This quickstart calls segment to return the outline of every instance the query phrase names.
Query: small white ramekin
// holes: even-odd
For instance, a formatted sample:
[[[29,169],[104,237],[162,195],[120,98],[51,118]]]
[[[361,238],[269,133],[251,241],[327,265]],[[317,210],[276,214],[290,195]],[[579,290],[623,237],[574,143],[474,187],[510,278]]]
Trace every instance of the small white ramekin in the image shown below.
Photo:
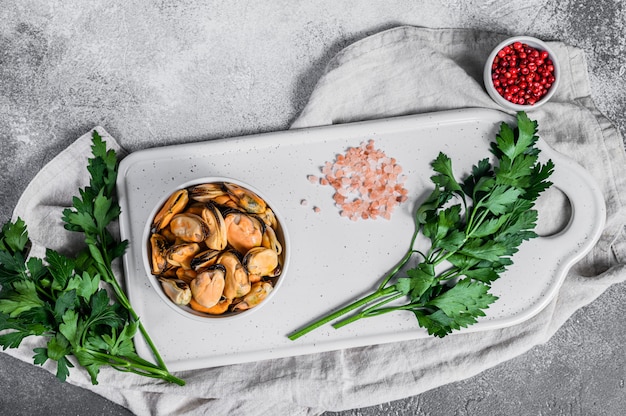
[[[495,47],[486,61],[483,74],[485,88],[489,95],[496,103],[505,108],[514,111],[529,111],[537,108],[549,101],[557,89],[560,78],[560,67],[556,56],[553,50],[544,42],[533,37],[525,36],[517,36],[506,39]],[[539,50],[544,50],[549,53],[549,58],[553,63],[555,80],[546,94],[539,100],[531,105],[526,104],[522,105],[510,102],[500,95],[493,84],[492,75],[492,64],[498,52],[506,46],[516,42],[520,42]]]

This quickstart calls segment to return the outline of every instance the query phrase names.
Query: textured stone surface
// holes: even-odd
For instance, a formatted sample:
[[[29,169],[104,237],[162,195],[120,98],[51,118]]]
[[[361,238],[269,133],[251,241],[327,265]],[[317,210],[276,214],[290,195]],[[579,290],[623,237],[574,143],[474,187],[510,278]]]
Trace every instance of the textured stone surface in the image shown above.
[[[233,2],[185,0],[176,2],[0,0],[0,221],[7,221],[20,195],[39,168],[92,126],[102,125],[131,151],[175,141],[194,140],[286,129],[301,110],[328,60],[344,46],[381,30],[403,24],[432,27],[475,28],[563,41],[586,50],[594,99],[599,109],[615,122],[623,136],[626,131],[626,5],[621,0],[542,0],[485,2],[477,1],[316,1]],[[622,318],[626,313],[626,287],[619,284],[573,316],[549,342],[466,381],[450,384],[411,398],[370,408],[328,414],[347,415],[491,415],[512,414],[535,415],[617,415],[626,412],[626,335]],[[58,381],[45,371],[0,353],[0,413],[20,415],[55,414],[96,414],[123,415],[129,412],[88,391]]]

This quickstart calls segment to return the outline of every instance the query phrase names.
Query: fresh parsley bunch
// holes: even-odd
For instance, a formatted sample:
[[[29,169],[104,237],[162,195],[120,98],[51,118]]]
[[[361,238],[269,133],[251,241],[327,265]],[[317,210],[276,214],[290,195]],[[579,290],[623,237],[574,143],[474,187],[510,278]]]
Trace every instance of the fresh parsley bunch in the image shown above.
[[[116,151],[106,149],[106,144],[95,130],[92,136],[92,158],[88,159],[87,168],[90,174],[90,185],[79,191],[80,197],[73,197],[73,208],[64,209],[63,216],[66,229],[84,234],[87,248],[73,259],[48,248],[44,259],[28,257],[30,244],[26,225],[22,219],[5,223],[0,232],[0,332],[0,344],[4,348],[18,348],[24,338],[34,335],[47,338],[47,346],[34,349],[34,363],[42,365],[48,360],[57,361],[57,378],[65,381],[73,364],[69,357],[74,357],[90,374],[92,383],[96,385],[100,366],[110,366],[116,369],[183,385],[184,381],[170,374],[112,271],[112,261],[124,253],[127,242],[118,242],[106,227],[120,215],[120,209],[115,198],[115,187],[118,163]],[[137,356],[132,340],[138,329],[152,350],[157,365]],[[100,285],[101,281],[107,283],[115,292],[115,299]]]
[[[522,242],[537,236],[534,230],[538,214],[533,206],[539,194],[553,184],[548,180],[554,169],[554,163],[550,160],[543,164],[538,161],[540,151],[537,147],[537,122],[530,120],[525,112],[518,112],[516,129],[503,122],[490,150],[497,160],[495,167],[487,157],[474,165],[470,175],[461,182],[454,177],[451,159],[441,152],[432,163],[434,190],[417,210],[415,216],[416,228],[408,251],[395,268],[388,273],[374,292],[330,314],[291,334],[289,338],[294,340],[323,325],[360,308],[355,314],[334,324],[338,328],[360,319],[402,310],[412,312],[416,317],[419,325],[427,330],[430,335],[443,337],[455,330],[472,325],[497,298],[489,292],[490,286],[512,263],[512,257]],[[431,241],[429,251],[422,253],[413,248],[419,232]],[[401,276],[401,272],[414,256],[419,256],[421,260]],[[405,298],[406,302],[399,305],[389,303]]]

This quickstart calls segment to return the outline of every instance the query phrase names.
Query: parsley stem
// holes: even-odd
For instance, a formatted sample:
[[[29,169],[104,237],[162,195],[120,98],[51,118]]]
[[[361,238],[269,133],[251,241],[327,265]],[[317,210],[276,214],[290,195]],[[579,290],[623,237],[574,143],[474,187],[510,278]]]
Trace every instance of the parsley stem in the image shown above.
[[[432,266],[436,266],[440,264],[454,254],[455,254],[455,252],[443,251],[443,250],[439,252],[437,257],[431,261]],[[445,253],[446,254],[441,254],[441,253]],[[459,246],[462,247],[462,246],[463,245]]]
[[[300,329],[288,336],[289,340],[295,340],[321,326],[362,306],[367,304],[376,299],[392,294],[397,291],[394,285],[386,288],[378,290],[330,314],[323,317],[301,329]]]
[[[106,259],[103,263],[96,261],[96,266],[106,282],[111,285],[115,292],[117,299],[124,307],[127,310],[134,321],[138,322],[138,327],[144,339],[150,348],[160,368],[167,371],[167,367],[153,342],[127,297],[113,273],[110,267],[110,262],[105,263]],[[94,245],[90,245],[90,250],[93,254],[94,249],[102,256],[102,252],[106,252],[106,250],[100,250],[98,246]]]
[[[378,316],[388,313],[403,310],[416,311],[418,310],[427,311],[431,309],[421,304],[410,303],[402,305],[382,308],[378,306],[382,306],[382,301],[380,305],[375,305],[376,309],[371,310],[367,313],[362,312],[337,323],[333,324],[334,329],[338,329],[360,319]],[[394,300],[402,296],[401,294],[391,299]]]
[[[104,245],[106,240],[104,234],[105,230],[103,228],[95,240],[96,241],[89,244],[90,251],[96,260],[95,265],[107,283],[111,285],[115,293],[118,300],[128,312],[134,321],[138,322],[138,328],[147,344],[151,350],[153,355],[159,366],[167,372],[167,367],[147,331],[143,325],[122,288],[116,278],[111,268],[112,263],[108,256],[107,250],[101,249]]]
[[[108,354],[89,349],[82,349],[88,354],[105,362],[120,371],[128,371],[143,376],[163,379],[181,386],[185,385],[184,381],[172,375],[166,370],[138,357],[128,357]]]
[[[460,273],[459,274],[459,269],[458,267],[454,267],[442,273],[441,273],[437,276],[437,280],[440,281],[445,281],[459,277]]]
[[[336,330],[344,326],[363,318],[380,315],[386,313],[399,309],[396,307],[382,308],[380,307],[391,302],[401,297],[406,296],[402,293],[396,293],[395,295],[390,297],[375,304],[363,310],[359,313],[338,322],[332,325]]]
[[[414,252],[411,248],[403,257],[399,263],[397,263],[395,267],[386,274],[384,278],[379,285],[378,290],[384,289],[388,283],[400,270],[408,261],[410,259]]]
[[[487,196],[484,196],[481,200],[476,203],[471,210],[471,215],[470,213],[469,219],[466,225],[466,237],[470,237],[483,222],[490,212],[487,208],[481,213],[480,218],[476,220],[475,216],[479,208],[484,205],[483,201],[487,200]]]
[[[414,249],[415,242],[420,230],[420,226],[416,226],[411,239],[410,243],[409,248],[401,260],[397,263],[395,267],[386,274],[384,279],[383,279],[378,287],[379,291],[385,288],[388,283],[406,264],[410,259],[414,253],[418,253],[425,257],[425,255],[418,251]]]

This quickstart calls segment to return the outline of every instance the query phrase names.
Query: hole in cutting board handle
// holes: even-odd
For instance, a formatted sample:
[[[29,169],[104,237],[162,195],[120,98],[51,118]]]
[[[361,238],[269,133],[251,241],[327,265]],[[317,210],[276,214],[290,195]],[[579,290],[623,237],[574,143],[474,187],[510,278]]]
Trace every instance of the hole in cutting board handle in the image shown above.
[[[535,206],[538,212],[538,216],[537,225],[535,231],[541,237],[548,237],[556,235],[565,229],[572,219],[572,207],[569,199],[565,193],[555,186],[552,186],[542,193],[537,200]]]

